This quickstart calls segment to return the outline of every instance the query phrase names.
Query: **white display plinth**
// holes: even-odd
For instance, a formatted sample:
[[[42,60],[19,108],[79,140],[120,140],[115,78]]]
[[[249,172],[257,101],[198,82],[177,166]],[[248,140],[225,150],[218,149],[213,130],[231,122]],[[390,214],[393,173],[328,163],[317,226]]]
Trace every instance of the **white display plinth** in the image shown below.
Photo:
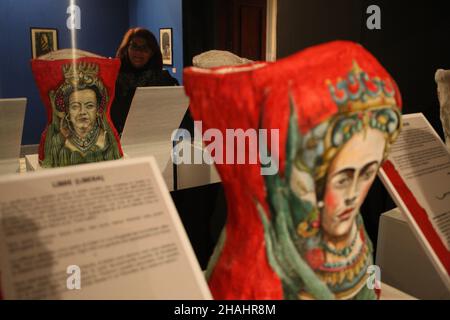
[[[149,156],[153,156],[155,159],[168,189],[173,192],[174,188],[173,164],[171,160],[171,156],[172,148],[170,143],[164,142],[158,143],[154,143],[142,144],[128,145],[122,147],[124,152],[130,158],[137,158]]]
[[[130,158],[137,158],[147,156],[153,156],[156,160],[161,173],[167,186],[170,191],[203,186],[221,181],[214,165],[210,165],[205,163],[199,164],[184,164],[174,165],[172,161],[172,147],[165,142],[153,143],[138,145],[132,145],[124,146],[123,149]],[[194,154],[196,148],[200,148],[190,143],[191,154]],[[174,176],[174,170],[176,170],[176,179]],[[175,189],[175,179],[177,184]],[[189,142],[180,142],[184,144]]]
[[[214,165],[205,163],[202,160],[202,164],[190,164],[182,163],[176,166],[177,174],[177,185],[178,189],[183,189],[206,185],[209,184],[216,183],[221,181],[220,177]],[[190,143],[191,154],[193,158],[195,151],[203,153],[203,150],[201,146]],[[180,143],[188,143],[184,141]]]
[[[19,161],[21,141],[25,113],[27,100],[26,98],[17,98],[15,99],[0,99],[0,175],[14,173],[18,173],[20,168]]]
[[[36,171],[43,170],[46,168],[41,167],[41,165],[39,163],[39,158],[38,154],[32,154],[28,155],[25,155],[25,163],[26,171]],[[123,158],[125,159],[129,157],[125,152]]]
[[[169,190],[171,191],[195,187],[215,183],[221,181],[214,165],[202,164],[181,164],[176,166],[177,176],[177,189],[174,185],[174,167],[171,156],[172,148],[170,144],[164,142],[160,143],[151,143],[147,144],[123,146],[124,158],[137,158],[149,156],[153,156],[157,163],[158,167]],[[25,155],[26,171],[34,171],[43,170],[39,163],[38,154]],[[191,149],[193,153],[195,148],[191,143]],[[17,160],[16,166],[18,169],[18,164]]]
[[[26,170],[29,171],[36,171],[44,169],[40,166],[39,162],[39,159],[38,154],[31,154],[29,155],[25,155]]]
[[[380,219],[377,248],[376,263],[381,269],[381,277],[382,281],[399,289],[420,299],[450,299],[450,293],[436,271],[429,257],[413,233],[405,218],[399,209],[394,209],[383,214]]]
[[[384,283],[381,283],[381,291],[380,300],[417,300],[416,298],[401,291],[395,288]]]
[[[13,159],[4,159],[0,160],[0,175],[20,172],[20,166],[19,159],[17,158]]]
[[[17,98],[15,99],[0,99],[0,161],[3,160],[9,161],[12,159],[18,160],[20,153],[21,140],[27,100],[26,98]]]

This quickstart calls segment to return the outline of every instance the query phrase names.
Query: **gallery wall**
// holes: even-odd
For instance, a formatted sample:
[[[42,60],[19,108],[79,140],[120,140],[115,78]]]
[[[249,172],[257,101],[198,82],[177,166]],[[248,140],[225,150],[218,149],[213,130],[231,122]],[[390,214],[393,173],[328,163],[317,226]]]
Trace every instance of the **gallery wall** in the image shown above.
[[[175,79],[176,77],[181,85],[182,81],[183,57],[183,37],[182,14],[182,0],[129,0],[129,19],[130,27],[134,27],[139,26],[144,27],[152,31],[159,42],[159,28],[173,28],[173,66],[165,66],[164,68],[168,70]]]
[[[65,24],[69,16],[66,12],[70,0],[0,0],[0,11],[3,15],[0,21],[0,38],[2,42],[0,46],[0,98],[9,98],[24,97],[28,98],[27,108],[21,145],[38,144],[46,122],[46,113],[33,78],[30,66],[31,52],[30,27],[55,28],[58,30],[59,49],[71,47],[71,32]],[[159,40],[159,27],[172,27],[174,38],[174,60],[176,71],[174,75],[182,84],[182,25],[181,0],[75,0],[75,4],[81,8],[81,29],[76,31],[77,47],[81,49],[93,52],[104,56],[113,57],[125,32],[131,27],[142,26],[152,29]],[[168,67],[170,73],[172,68]]]
[[[2,19],[0,19],[0,37],[2,41],[0,53],[0,98],[28,97],[28,101],[22,138],[22,144],[35,144],[39,143],[41,133],[46,125],[46,113],[33,78],[30,65],[31,53],[30,27],[56,28],[58,32],[59,48],[67,48],[71,46],[70,30],[66,27],[66,21],[69,16],[66,11],[70,1],[40,0],[1,0],[0,5],[0,12],[2,12]],[[77,0],[76,4],[81,7],[81,30],[76,30],[77,47],[86,50],[105,56],[113,56],[122,38],[128,27],[128,0]]]
[[[411,3],[406,6],[404,2],[355,0],[330,1],[326,0],[284,0],[278,2],[277,35],[277,57],[281,58],[312,45],[336,39],[346,39],[360,42],[377,56],[396,79],[402,92],[405,112],[423,112],[442,136],[437,107],[434,79],[434,72],[438,67],[449,68],[450,42],[441,40],[447,38],[447,32],[450,28],[450,19],[445,18],[446,11],[438,1],[431,6],[423,2]],[[29,65],[31,56],[30,27],[58,28],[59,48],[70,47],[70,32],[66,26],[68,0],[1,0],[0,12],[5,13],[0,20],[0,36],[2,40],[0,55],[0,98],[27,97],[28,101],[22,144],[34,144],[39,142],[39,137],[45,125],[45,111],[39,98]],[[174,66],[177,72],[172,74],[182,83],[183,51],[182,0],[76,0],[82,11],[81,30],[77,31],[78,47],[107,56],[113,56],[125,31],[131,26],[143,26],[149,28],[159,38],[159,27],[173,27],[174,43]],[[382,30],[369,30],[364,26],[367,16],[365,10],[369,4],[378,4],[382,11]],[[173,68],[166,67],[171,73]]]

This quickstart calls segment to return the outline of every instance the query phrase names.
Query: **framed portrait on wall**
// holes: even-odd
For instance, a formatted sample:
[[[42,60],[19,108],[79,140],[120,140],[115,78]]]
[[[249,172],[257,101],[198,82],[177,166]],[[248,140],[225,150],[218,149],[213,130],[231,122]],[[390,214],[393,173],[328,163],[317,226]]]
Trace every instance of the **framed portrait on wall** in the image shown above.
[[[31,40],[32,58],[34,59],[39,57],[52,51],[58,50],[58,33],[57,29],[51,28],[35,28],[31,27],[30,30]]]
[[[172,28],[161,28],[160,31],[160,47],[162,55],[163,61],[163,65],[170,66],[174,65],[173,64],[173,37]]]

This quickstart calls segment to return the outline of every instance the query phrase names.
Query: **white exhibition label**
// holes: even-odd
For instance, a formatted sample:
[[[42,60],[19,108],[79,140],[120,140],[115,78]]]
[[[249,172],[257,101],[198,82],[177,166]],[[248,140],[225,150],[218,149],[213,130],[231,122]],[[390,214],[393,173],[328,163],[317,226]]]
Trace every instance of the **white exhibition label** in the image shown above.
[[[211,299],[210,293],[201,270],[160,173],[153,157],[129,160],[120,160],[49,170],[23,175],[0,177],[0,249],[3,297],[7,299]]]

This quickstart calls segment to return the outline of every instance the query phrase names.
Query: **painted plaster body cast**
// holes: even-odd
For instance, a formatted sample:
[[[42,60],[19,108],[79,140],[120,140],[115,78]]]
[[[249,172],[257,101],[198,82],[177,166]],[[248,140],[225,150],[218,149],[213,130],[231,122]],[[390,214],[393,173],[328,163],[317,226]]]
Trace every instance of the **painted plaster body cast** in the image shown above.
[[[117,134],[109,118],[109,108],[114,95],[114,85],[120,63],[117,59],[106,59],[78,50],[74,52],[76,56],[71,60],[72,52],[67,50],[63,52],[55,52],[32,61],[32,68],[43,100],[47,107],[48,119],[48,125],[41,138],[39,159],[42,167],[56,167],[109,160],[119,159],[123,156]]]
[[[208,70],[190,68],[185,71],[185,89],[191,100],[190,106],[194,119],[203,121],[204,129],[217,128],[224,132],[228,129],[279,129],[279,155],[268,145],[269,154],[279,169],[275,175],[261,176],[261,164],[229,165],[217,165],[226,192],[228,207],[227,222],[208,268],[209,285],[216,299],[376,299],[376,294],[367,284],[367,269],[373,262],[371,241],[366,234],[359,209],[377,173],[401,127],[401,97],[395,82],[373,56],[358,44],[347,42],[333,42],[311,48],[274,63],[257,63],[249,65]]]

